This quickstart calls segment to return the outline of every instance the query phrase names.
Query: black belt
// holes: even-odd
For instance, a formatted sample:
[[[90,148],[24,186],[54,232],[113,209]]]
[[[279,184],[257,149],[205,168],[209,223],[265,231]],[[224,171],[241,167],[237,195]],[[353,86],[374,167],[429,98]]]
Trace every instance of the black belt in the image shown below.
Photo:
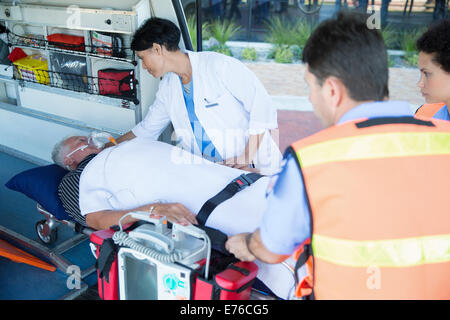
[[[231,182],[221,191],[213,197],[206,202],[204,204],[197,215],[196,218],[200,225],[205,225],[207,220],[209,216],[216,207],[221,203],[227,200],[232,197],[238,192],[249,186],[255,182],[263,176],[263,175],[256,173],[251,173],[247,174],[243,174],[238,177]]]

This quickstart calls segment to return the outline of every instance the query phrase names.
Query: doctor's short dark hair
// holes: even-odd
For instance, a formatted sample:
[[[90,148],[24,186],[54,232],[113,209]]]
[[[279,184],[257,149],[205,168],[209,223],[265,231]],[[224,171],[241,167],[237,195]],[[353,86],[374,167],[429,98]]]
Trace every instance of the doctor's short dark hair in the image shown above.
[[[416,45],[419,52],[423,52],[429,54],[433,54],[433,61],[439,65],[440,65],[442,69],[448,73],[450,73],[450,19],[446,19],[439,22],[431,26],[417,41]]]
[[[150,18],[135,31],[131,44],[131,49],[135,51],[142,51],[153,47],[153,42],[163,46],[169,51],[175,51],[179,50],[179,45],[181,34],[180,29],[172,22],[168,20],[160,18]]]
[[[317,79],[321,86],[329,76],[334,76],[343,82],[351,98],[356,101],[381,101],[389,96],[388,81],[388,60],[386,47],[380,32],[375,29],[369,29],[366,22],[368,17],[362,14],[341,12],[337,16],[321,23],[314,31],[308,40],[303,51],[302,61],[307,64],[309,70]]]

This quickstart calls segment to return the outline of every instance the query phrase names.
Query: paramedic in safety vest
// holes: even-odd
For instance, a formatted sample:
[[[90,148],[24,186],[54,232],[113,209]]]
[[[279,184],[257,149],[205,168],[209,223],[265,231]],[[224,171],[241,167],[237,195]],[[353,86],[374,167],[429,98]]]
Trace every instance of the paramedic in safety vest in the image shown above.
[[[271,103],[271,99],[260,81],[246,66],[237,59],[213,52],[201,52],[183,51],[179,49],[180,31],[176,25],[170,21],[159,18],[150,18],[134,34],[131,47],[142,61],[142,65],[154,78],[162,78],[155,99],[143,121],[139,123],[130,131],[118,139],[119,143],[137,136],[157,139],[169,123],[173,124],[179,147],[212,161],[219,162],[232,167],[250,171],[257,171],[263,174],[271,174],[279,170],[282,157],[280,150],[272,137],[272,131],[278,127],[276,110]]]
[[[226,248],[242,260],[259,259],[266,262],[279,263],[294,253],[296,268],[306,274],[298,273],[297,296],[320,299],[450,299],[450,217],[448,213],[448,192],[450,188],[450,123],[446,121],[414,118],[407,102],[388,101],[388,69],[386,48],[379,30],[367,28],[365,18],[342,13],[336,18],[325,21],[313,32],[303,51],[303,61],[306,65],[305,79],[310,89],[309,98],[317,114],[327,129],[292,144],[285,155],[286,163],[274,183],[260,227],[252,233],[235,235],[227,241]]]
[[[445,120],[450,120],[449,112],[450,98],[450,20],[446,19],[432,27],[419,38],[417,42],[417,48],[419,52],[418,65],[421,75],[418,86],[427,103],[417,109],[416,116]]]

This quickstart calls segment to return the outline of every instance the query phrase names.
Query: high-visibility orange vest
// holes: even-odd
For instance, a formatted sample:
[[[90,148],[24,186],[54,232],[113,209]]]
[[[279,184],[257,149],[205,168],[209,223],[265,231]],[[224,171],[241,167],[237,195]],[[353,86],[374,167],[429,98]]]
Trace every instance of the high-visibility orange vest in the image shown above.
[[[433,118],[436,113],[446,105],[445,103],[436,103],[434,104],[424,104],[420,107],[417,110],[415,116],[419,117],[432,118]]]
[[[296,156],[303,179],[310,207],[312,236],[293,254],[297,262],[296,269],[306,263],[309,274],[298,282],[297,296],[313,295],[315,299],[450,299],[450,123],[442,120],[428,120],[411,117],[392,117],[387,118],[361,119],[334,126],[292,144],[289,150]]]

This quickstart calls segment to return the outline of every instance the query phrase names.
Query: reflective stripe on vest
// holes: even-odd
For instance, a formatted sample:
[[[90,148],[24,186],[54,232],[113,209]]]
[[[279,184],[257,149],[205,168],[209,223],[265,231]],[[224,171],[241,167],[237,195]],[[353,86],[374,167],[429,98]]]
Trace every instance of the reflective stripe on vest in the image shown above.
[[[437,103],[433,104],[425,104],[418,108],[418,109],[416,112],[415,116],[420,117],[429,118],[433,118],[438,111],[446,105],[445,103]]]
[[[325,163],[340,161],[360,160],[377,158],[398,157],[406,157],[426,155],[450,154],[450,133],[442,132],[416,133],[412,132],[402,132],[398,133],[385,133],[343,138],[312,145],[302,149],[300,153],[296,152],[302,168]]]
[[[312,241],[313,251],[313,255],[326,261],[341,265],[355,267],[367,267],[371,266],[384,267],[402,267],[415,266],[430,263],[450,262],[450,235],[444,235],[423,237],[402,239],[375,241],[356,241],[332,238],[315,234]]]

